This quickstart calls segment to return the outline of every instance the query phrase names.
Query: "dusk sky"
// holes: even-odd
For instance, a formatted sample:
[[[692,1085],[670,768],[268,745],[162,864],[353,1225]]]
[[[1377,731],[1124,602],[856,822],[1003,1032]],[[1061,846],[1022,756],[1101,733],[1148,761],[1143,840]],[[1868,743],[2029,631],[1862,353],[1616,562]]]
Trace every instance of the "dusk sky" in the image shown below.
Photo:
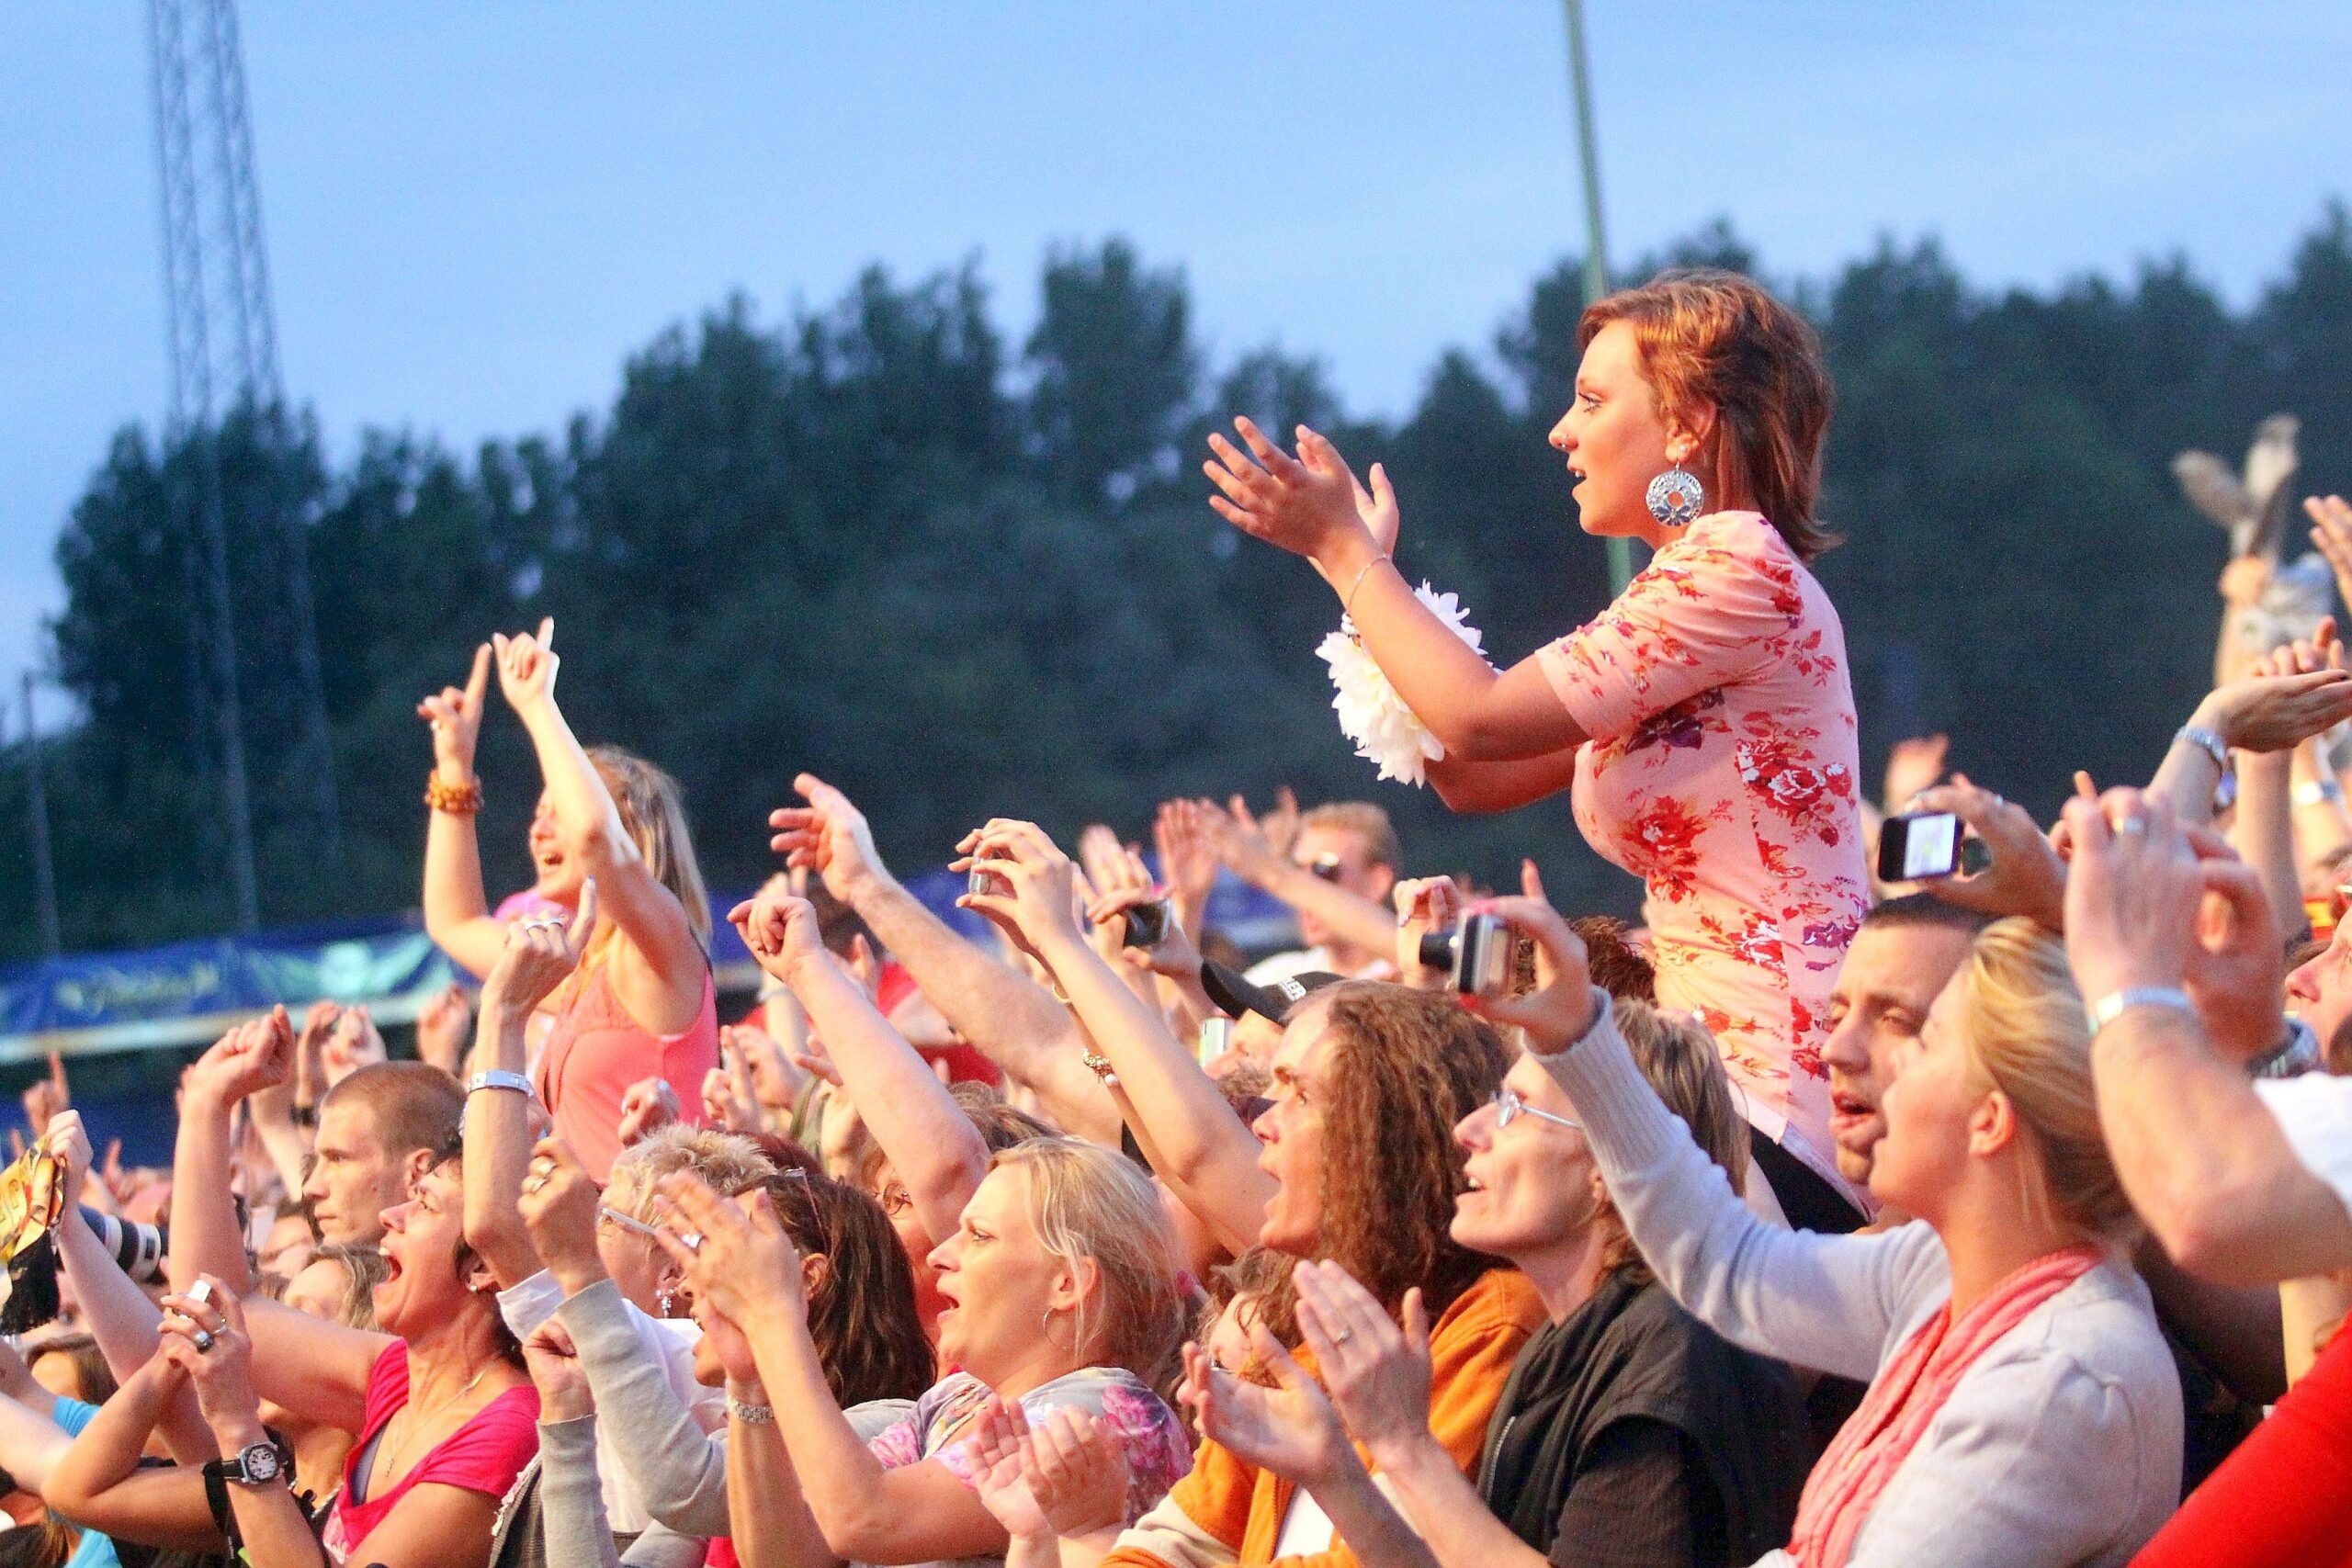
[[[1538,0],[1230,5],[306,5],[248,2],[240,8],[286,378],[344,455],[365,426],[410,426],[461,450],[608,405],[625,355],[741,288],[768,321],[833,299],[870,260],[910,277],[978,255],[1012,344],[1031,322],[1038,264],[1049,243],[1121,234],[1190,276],[1200,333],[1218,362],[1272,340],[1323,357],[1351,411],[1400,414],[1443,347],[1486,344],[1537,273],[1584,239],[1559,5]],[[2352,6],[2336,0],[2219,5],[2161,0],[1917,5],[1804,0],[1594,4],[1590,9],[1605,201],[1617,263],[1724,216],[1778,276],[1822,276],[1879,243],[1935,235],[1977,287],[2039,287],[2180,251],[2235,305],[2252,300],[2334,197],[2352,196]],[[0,673],[36,660],[38,622],[62,601],[50,555],[66,510],[121,423],[160,421],[167,392],[143,6],[9,6],[0,55]]]

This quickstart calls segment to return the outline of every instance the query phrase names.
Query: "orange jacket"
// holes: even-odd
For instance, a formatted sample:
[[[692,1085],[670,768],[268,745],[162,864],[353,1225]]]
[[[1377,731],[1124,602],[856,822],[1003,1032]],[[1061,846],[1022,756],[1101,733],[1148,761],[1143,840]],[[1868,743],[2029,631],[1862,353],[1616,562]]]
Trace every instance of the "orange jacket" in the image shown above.
[[[1191,1472],[1161,1503],[1121,1536],[1102,1568],[1204,1568],[1214,1563],[1269,1564],[1296,1488],[1286,1480],[1246,1463],[1213,1441],[1202,1441]],[[1487,1425],[1516,1357],[1544,1320],[1542,1303],[1531,1283],[1515,1269],[1497,1267],[1476,1280],[1431,1326],[1431,1431],[1466,1473],[1476,1472]],[[1286,1568],[1356,1568],[1353,1553],[1337,1540],[1329,1551],[1279,1560]],[[1302,1347],[1294,1353],[1310,1375],[1317,1373],[1311,1353]]]

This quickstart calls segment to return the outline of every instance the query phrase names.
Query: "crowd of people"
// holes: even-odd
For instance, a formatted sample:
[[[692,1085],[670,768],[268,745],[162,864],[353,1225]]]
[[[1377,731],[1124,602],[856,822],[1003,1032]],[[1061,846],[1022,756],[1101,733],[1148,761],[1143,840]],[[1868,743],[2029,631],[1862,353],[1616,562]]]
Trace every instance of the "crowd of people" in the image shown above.
[[[2332,622],[2274,648],[2233,649],[2144,785],[2078,790],[2052,825],[1947,768],[1940,740],[1904,742],[1869,799],[1838,615],[1807,563],[1838,541],[1815,513],[1832,388],[1803,320],[1745,278],[1680,271],[1598,302],[1583,316],[1575,401],[1554,432],[1586,531],[1642,540],[1650,563],[1598,618],[1500,671],[1451,599],[1400,574],[1395,492],[1304,426],[1287,449],[1245,419],[1210,443],[1211,505],[1241,530],[1309,559],[1340,603],[1335,706],[1360,750],[1466,812],[1523,808],[1566,791],[1584,838],[1645,885],[1641,925],[1554,908],[1532,859],[1507,892],[1414,867],[1378,805],[1167,801],[1136,841],[1091,827],[1068,850],[1032,821],[989,819],[953,847],[979,941],[908,892],[843,792],[806,773],[764,828],[777,874],[728,914],[766,980],[756,1004],[722,1026],[706,893],[676,784],[652,761],[577,740],[559,705],[552,625],[482,646],[465,682],[429,696],[424,919],[478,987],[435,998],[399,1061],[362,1010],[326,1003],[243,1022],[186,1071],[168,1173],[98,1161],[61,1072],[27,1094],[35,1147],[60,1185],[58,1320],[0,1348],[0,1564],[508,1565],[1396,1565],[2325,1564],[2352,1558],[2352,818],[2344,798],[2352,677]],[[475,753],[493,683],[537,755],[532,886],[493,907],[481,873]],[[1966,828],[1973,869],[1889,883],[1872,855],[1889,820],[1940,812]],[[1295,951],[1244,953],[1206,918],[1221,874],[1253,883],[1295,912]],[[2352,507],[2329,497],[2308,511],[2352,604]]]

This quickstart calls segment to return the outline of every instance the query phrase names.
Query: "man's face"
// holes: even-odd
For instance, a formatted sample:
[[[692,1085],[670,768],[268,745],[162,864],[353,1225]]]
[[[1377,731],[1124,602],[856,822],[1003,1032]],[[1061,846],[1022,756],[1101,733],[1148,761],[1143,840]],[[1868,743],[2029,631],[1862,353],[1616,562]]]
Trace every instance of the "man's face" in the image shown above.
[[[2330,1071],[2337,1070],[2336,1037],[2352,1022],[2352,922],[2337,925],[2329,945],[2287,976],[2286,990],[2289,1010],[2312,1028],[2328,1059]]]
[[[1292,857],[1294,863],[1385,908],[1396,881],[1395,868],[1371,862],[1366,837],[1350,829],[1319,825],[1303,827],[1295,840]],[[1302,940],[1309,947],[1329,947],[1332,933],[1311,915],[1302,910],[1299,915]]]
[[[1836,1159],[1841,1175],[1858,1185],[1869,1181],[1877,1145],[1886,1133],[1882,1099],[1900,1063],[1899,1053],[1917,1043],[1935,999],[1959,967],[1973,941],[1969,932],[1941,925],[1865,927],[1856,934],[1846,953],[1832,994],[1829,1033],[1822,1054],[1829,1074]]]
[[[331,1099],[321,1113],[314,1149],[315,1158],[303,1187],[322,1238],[327,1243],[372,1246],[379,1243],[384,1234],[383,1212],[410,1200],[412,1181],[419,1167],[413,1151],[390,1151],[382,1144],[374,1108],[352,1097]]]

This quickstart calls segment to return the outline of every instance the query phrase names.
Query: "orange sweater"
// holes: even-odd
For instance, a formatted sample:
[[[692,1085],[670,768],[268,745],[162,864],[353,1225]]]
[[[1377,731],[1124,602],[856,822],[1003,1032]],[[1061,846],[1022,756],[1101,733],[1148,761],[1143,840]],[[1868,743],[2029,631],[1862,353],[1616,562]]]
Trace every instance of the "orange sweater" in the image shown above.
[[[1202,1442],[1191,1472],[1160,1504],[1121,1536],[1102,1568],[1204,1568],[1212,1563],[1274,1563],[1273,1550],[1296,1489],[1292,1483],[1242,1461],[1214,1441]],[[1456,1299],[1431,1327],[1431,1430],[1466,1474],[1476,1472],[1488,1423],[1520,1349],[1544,1320],[1541,1301],[1523,1275],[1504,1267],[1485,1273]],[[1355,1568],[1355,1557],[1337,1540],[1329,1551],[1279,1560],[1287,1568]],[[1311,1353],[1301,1347],[1295,1354],[1311,1376],[1317,1372]]]

